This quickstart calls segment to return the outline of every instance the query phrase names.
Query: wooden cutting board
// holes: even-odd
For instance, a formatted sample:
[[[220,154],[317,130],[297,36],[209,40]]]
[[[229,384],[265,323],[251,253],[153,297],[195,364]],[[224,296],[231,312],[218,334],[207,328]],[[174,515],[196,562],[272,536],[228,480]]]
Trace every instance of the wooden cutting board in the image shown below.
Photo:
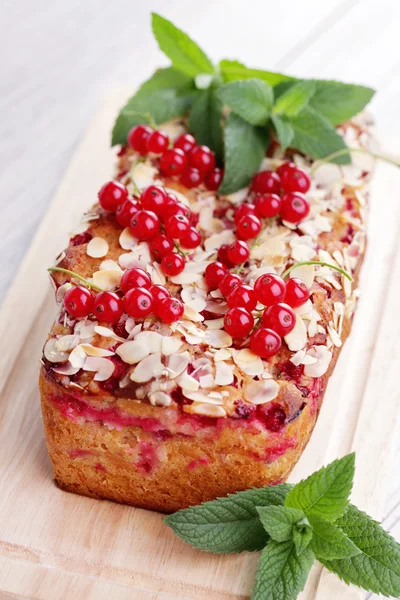
[[[113,598],[135,600],[234,600],[249,598],[258,556],[249,554],[219,557],[197,551],[184,544],[162,523],[162,516],[156,513],[65,493],[55,487],[43,437],[37,382],[42,345],[55,311],[53,294],[48,283],[46,268],[67,243],[69,231],[78,223],[80,214],[93,203],[100,185],[111,175],[116,153],[109,148],[109,137],[114,116],[128,94],[126,90],[117,90],[103,105],[79,148],[2,307],[0,323],[0,438],[1,442],[0,463],[0,591],[9,596],[48,600],[71,598],[78,600]],[[396,430],[397,408],[399,399],[398,360],[400,353],[400,325],[398,299],[400,291],[399,203],[400,173],[386,164],[379,164],[374,181],[370,217],[368,254],[361,278],[362,295],[357,311],[352,334],[343,351],[329,386],[319,420],[311,440],[290,479],[295,482],[328,462],[353,450],[357,451],[357,470],[352,499],[360,507],[378,519],[382,517],[388,477],[391,473],[391,449]],[[313,570],[301,600],[361,599],[363,592],[347,586],[317,565]]]

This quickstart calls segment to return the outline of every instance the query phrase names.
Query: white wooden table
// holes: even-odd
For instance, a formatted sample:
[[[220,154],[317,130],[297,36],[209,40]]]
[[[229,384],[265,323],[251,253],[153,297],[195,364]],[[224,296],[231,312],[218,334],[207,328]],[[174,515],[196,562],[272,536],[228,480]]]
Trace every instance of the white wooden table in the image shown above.
[[[90,0],[39,0],[35,2],[3,0],[0,10],[0,55],[2,59],[0,130],[1,167],[0,172],[0,257],[0,301],[5,294],[63,175],[73,151],[103,96],[110,87],[123,83],[132,84],[132,90],[158,66],[166,63],[151,35],[149,11],[158,11],[189,32],[207,51],[213,59],[237,58],[251,66],[285,71],[295,75],[334,78],[373,85],[379,92],[371,105],[383,139],[398,140],[400,154],[400,121],[398,114],[400,83],[400,52],[398,41],[400,22],[400,4],[395,0],[290,0],[283,2],[268,0],[203,0],[195,4],[182,0],[116,0],[109,2]],[[392,490],[388,498],[384,525],[400,540],[400,471],[395,467]],[[400,462],[399,442],[395,464]]]

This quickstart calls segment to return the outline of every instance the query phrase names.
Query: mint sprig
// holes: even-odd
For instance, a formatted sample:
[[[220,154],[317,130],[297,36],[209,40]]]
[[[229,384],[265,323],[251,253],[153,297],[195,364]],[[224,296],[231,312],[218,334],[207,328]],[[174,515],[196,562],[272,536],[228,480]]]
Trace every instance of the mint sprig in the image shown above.
[[[400,545],[374,521],[367,515],[348,502],[354,474],[354,454],[350,454],[321,469],[296,485],[285,484],[242,492],[197,506],[182,510],[165,518],[165,522],[184,541],[204,551],[223,553],[263,550],[261,554],[251,600],[294,600],[303,588],[315,558],[346,582],[376,593],[396,597],[400,597]]]
[[[209,146],[216,154],[218,162],[224,166],[225,175],[219,193],[229,194],[247,185],[259,167],[273,133],[284,151],[289,147],[315,159],[322,159],[329,155],[334,156],[330,160],[339,164],[348,164],[351,160],[344,141],[334,127],[361,111],[373,96],[374,90],[364,86],[324,80],[305,80],[279,73],[250,68],[235,60],[223,60],[216,66],[203,50],[188,35],[162,16],[152,13],[152,30],[160,48],[172,62],[170,67],[156,71],[120,111],[113,129],[112,145],[125,143],[130,129],[135,125],[149,122],[148,114],[156,125],[179,116],[187,116],[189,129],[200,143]],[[247,124],[240,127],[252,141],[256,140],[256,148],[250,159],[245,160],[249,145],[243,137],[239,144],[237,136],[225,131],[227,127],[232,127],[229,110]],[[237,173],[237,167],[243,160],[246,164]],[[262,154],[259,148],[259,140],[264,144]]]

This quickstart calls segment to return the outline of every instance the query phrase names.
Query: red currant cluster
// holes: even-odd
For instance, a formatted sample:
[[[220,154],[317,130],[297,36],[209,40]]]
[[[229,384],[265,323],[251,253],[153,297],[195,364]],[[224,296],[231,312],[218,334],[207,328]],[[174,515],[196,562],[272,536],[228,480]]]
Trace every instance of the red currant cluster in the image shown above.
[[[261,219],[280,216],[282,220],[292,223],[297,224],[308,215],[310,208],[308,201],[303,194],[310,189],[310,179],[307,173],[296,167],[295,163],[285,162],[275,171],[263,171],[256,174],[252,179],[251,189],[254,194],[252,202],[245,202],[236,209],[234,217],[236,226],[237,236],[243,240],[253,239],[260,233],[262,226]]]
[[[309,297],[309,290],[301,280],[293,278],[285,282],[281,277],[271,273],[263,274],[255,281],[254,288],[243,284],[239,275],[229,272],[227,265],[222,262],[214,262],[207,266],[205,273],[206,282],[210,290],[214,290],[218,288],[226,299],[229,309],[224,318],[224,328],[233,338],[243,339],[250,335],[255,325],[253,313],[258,302],[267,307],[257,321],[262,325],[254,330],[250,338],[250,348],[254,353],[263,358],[268,358],[274,355],[281,349],[281,338],[290,333],[295,326],[296,318],[293,309],[305,303]]]
[[[117,293],[106,291],[99,292],[95,297],[89,289],[82,286],[76,286],[69,289],[64,296],[64,307],[71,316],[78,318],[85,317],[92,313],[102,322],[114,324],[119,320],[124,311],[135,319],[142,319],[153,313],[166,323],[171,323],[181,318],[184,309],[181,300],[172,297],[168,289],[160,285],[153,285],[149,276],[145,271],[139,268],[133,268],[125,272],[121,279],[120,286],[124,297],[120,298]]]
[[[214,153],[206,146],[198,146],[194,137],[190,134],[183,134],[175,140],[173,148],[169,148],[169,138],[165,133],[159,130],[154,130],[150,127],[145,125],[139,125],[132,128],[128,135],[128,143],[131,148],[143,155],[150,153],[160,155],[160,169],[163,175],[170,177],[179,177],[182,184],[189,189],[199,186],[203,181],[208,190],[216,191],[220,185],[223,177],[223,171],[216,167],[216,161]]]
[[[199,246],[202,240],[200,232],[192,224],[196,219],[188,207],[179,202],[175,195],[167,192],[160,186],[151,185],[143,191],[140,198],[132,200],[128,198],[128,191],[124,185],[114,180],[105,184],[99,192],[99,202],[105,210],[116,212],[116,220],[123,227],[129,227],[133,235],[141,241],[147,241],[154,257],[161,265],[163,272],[168,276],[175,276],[182,272],[185,266],[184,256],[175,250],[174,240],[177,240],[182,249],[192,250]]]

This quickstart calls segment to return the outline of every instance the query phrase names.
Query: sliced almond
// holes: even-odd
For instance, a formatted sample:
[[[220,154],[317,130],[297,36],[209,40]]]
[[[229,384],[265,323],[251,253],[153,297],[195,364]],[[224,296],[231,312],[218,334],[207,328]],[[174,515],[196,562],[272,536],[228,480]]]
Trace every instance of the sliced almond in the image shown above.
[[[138,244],[138,240],[132,234],[129,227],[126,227],[121,233],[119,237],[119,245],[120,245],[122,249],[129,250],[136,246]]]
[[[186,285],[195,283],[201,279],[205,270],[209,263],[209,261],[205,261],[193,262],[191,261],[186,263],[184,270],[180,274],[170,278],[171,282],[178,285]]]
[[[212,374],[207,374],[199,377],[200,387],[203,388],[212,388],[215,386],[215,382],[214,378]]]
[[[303,349],[307,342],[307,330],[303,320],[299,315],[296,315],[296,323],[294,329],[287,335],[283,338],[291,351],[297,351]]]
[[[233,353],[233,359],[235,363],[242,372],[250,376],[255,376],[263,374],[264,367],[263,363],[260,357],[254,354],[250,349],[244,349]]]
[[[90,344],[81,344],[80,346],[85,353],[89,356],[96,357],[106,357],[111,356],[115,354],[114,352],[105,348],[102,348],[94,346]]]
[[[157,177],[158,173],[157,169],[150,164],[151,163],[147,162],[141,162],[135,163],[131,169],[130,174],[132,179],[137,187],[141,190],[148,187],[153,184],[153,183]]]
[[[105,239],[100,237],[93,237],[89,242],[87,246],[86,251],[87,255],[94,258],[101,258],[107,255],[109,249],[109,245]]]
[[[217,395],[217,397],[213,397],[210,392],[206,390],[190,391],[186,389],[183,389],[182,392],[185,398],[192,400],[196,402],[204,402],[208,404],[220,405],[223,404],[223,399],[221,395]]]
[[[180,354],[174,354],[169,356],[168,359],[167,365],[169,373],[169,378],[173,379],[177,377],[183,373],[186,369],[190,361],[190,353],[186,351]]]
[[[143,383],[149,381],[154,378],[161,376],[165,368],[161,361],[161,353],[155,353],[149,355],[139,362],[132,373],[130,377],[132,381],[139,383]]]
[[[82,345],[77,345],[72,351],[69,356],[69,361],[74,368],[82,368],[85,362],[87,356],[86,353],[82,347]]]
[[[58,367],[53,367],[53,371],[59,374],[67,376],[71,376],[76,374],[79,370],[79,368],[75,367],[72,366],[70,362],[68,362]]]
[[[161,347],[162,354],[166,356],[169,356],[178,352],[182,345],[182,341],[179,338],[171,336],[169,337],[163,337]]]
[[[206,251],[216,250],[220,248],[224,244],[231,244],[235,240],[235,236],[233,230],[225,229],[219,233],[215,233],[207,238],[204,243],[204,247]]]
[[[216,362],[215,380],[215,384],[223,386],[232,384],[234,380],[233,366],[222,361]]]
[[[161,352],[162,348],[163,336],[157,332],[153,331],[142,331],[135,336],[134,340],[142,345],[148,349],[149,353]]]
[[[213,357],[215,362],[219,361],[223,361],[228,360],[231,358],[231,351],[230,351],[226,349],[220,349],[215,352],[214,357]]]
[[[71,334],[70,335],[66,335],[61,337],[57,339],[56,344],[56,349],[61,352],[66,352],[71,350],[78,345],[79,341],[79,336]]]
[[[311,348],[307,351],[307,355],[317,359],[315,363],[310,365],[305,365],[304,372],[306,376],[316,378],[320,377],[326,373],[328,369],[332,357],[332,353],[325,345],[316,345]]]
[[[232,338],[226,331],[222,330],[212,330],[208,329],[205,333],[205,337],[204,340],[206,344],[215,348],[226,348],[232,345]]]
[[[102,261],[100,265],[100,270],[120,270],[121,272],[121,269],[117,262],[113,260],[109,259],[105,259],[107,260]]]
[[[224,325],[224,319],[222,318],[216,318],[218,319],[206,320],[204,322],[205,326],[209,329],[215,330],[218,329],[222,329]]]
[[[193,377],[186,372],[183,372],[176,380],[176,382],[180,387],[185,389],[190,392],[193,391],[197,391],[199,388],[199,382]]]
[[[46,343],[44,347],[44,355],[46,359],[50,362],[54,363],[63,362],[67,361],[69,359],[69,355],[67,352],[61,351],[57,348],[57,344],[58,340],[57,338],[50,338]]]
[[[277,382],[273,379],[264,380],[254,381],[246,385],[244,389],[244,396],[247,401],[255,405],[264,404],[271,401],[276,398],[279,392],[279,386]]]
[[[156,392],[149,395],[149,399],[150,403],[154,406],[159,406],[166,407],[171,405],[172,400],[170,395],[166,393],[161,391]]]
[[[185,412],[188,412],[194,414],[216,418],[226,417],[227,415],[226,410],[222,406],[218,406],[207,404],[195,402],[192,405],[184,407]]]
[[[139,341],[134,340],[122,343],[116,350],[116,354],[120,356],[123,361],[128,364],[135,364],[139,362],[143,359],[150,354],[148,347]]]
[[[303,281],[308,288],[310,289],[313,283],[315,275],[315,270],[314,265],[302,265],[297,267],[291,271],[290,276],[292,278],[297,278]]]
[[[57,288],[56,295],[56,301],[58,302],[62,302],[66,293],[69,289],[73,287],[71,283],[69,282],[66,283]]]
[[[98,322],[87,319],[79,320],[76,324],[74,328],[74,333],[79,336],[81,340],[90,340],[94,336],[96,327]]]
[[[115,367],[113,362],[106,358],[102,358],[91,356],[89,356],[86,360],[83,367],[84,370],[92,372],[97,372],[93,379],[96,381],[105,381],[111,377],[114,371]]]
[[[116,288],[119,284],[123,273],[119,270],[104,269],[93,273],[93,283],[97,286],[104,290],[112,290]]]

